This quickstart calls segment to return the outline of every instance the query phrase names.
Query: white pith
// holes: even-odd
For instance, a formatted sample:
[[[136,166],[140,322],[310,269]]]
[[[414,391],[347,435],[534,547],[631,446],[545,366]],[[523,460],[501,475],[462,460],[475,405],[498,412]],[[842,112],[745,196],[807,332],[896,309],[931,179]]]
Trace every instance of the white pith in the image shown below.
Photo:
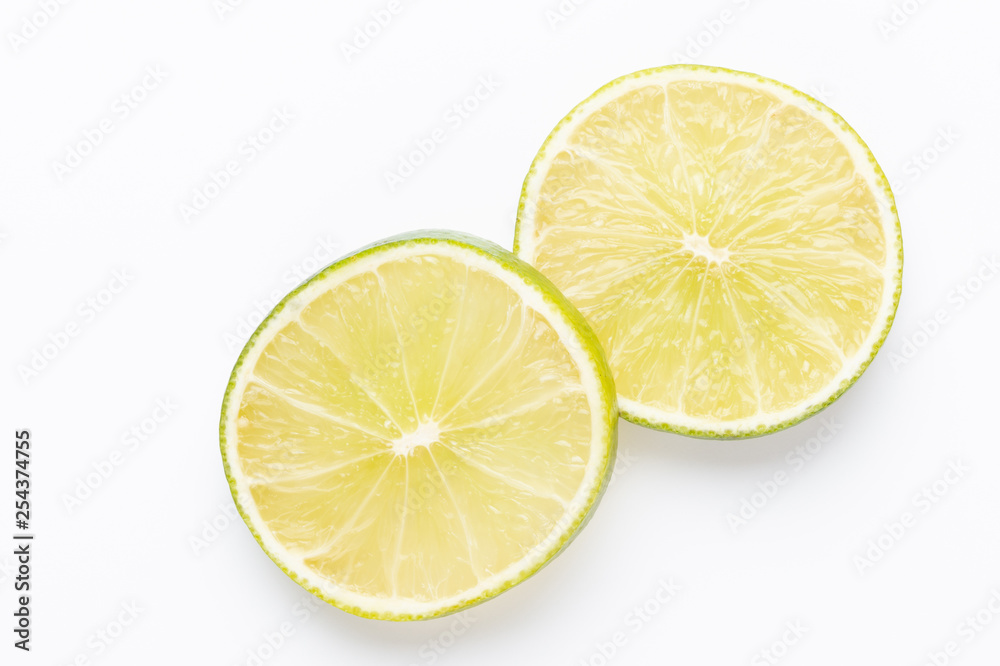
[[[395,455],[406,456],[412,453],[412,451],[418,447],[426,447],[433,443],[437,442],[441,432],[439,425],[433,421],[426,421],[418,426],[414,431],[405,433],[390,444]]]
[[[693,255],[704,258],[711,264],[721,265],[729,260],[730,252],[728,247],[716,247],[711,244],[708,238],[697,234],[686,234],[683,239],[683,247]]]

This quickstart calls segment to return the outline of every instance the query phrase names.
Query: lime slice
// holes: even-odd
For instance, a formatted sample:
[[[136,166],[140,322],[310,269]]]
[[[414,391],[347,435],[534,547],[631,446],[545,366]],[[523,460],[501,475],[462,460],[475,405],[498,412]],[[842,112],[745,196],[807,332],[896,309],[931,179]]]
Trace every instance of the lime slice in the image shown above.
[[[562,550],[588,519],[611,475],[617,438],[615,391],[600,345],[582,317],[540,273],[497,245],[468,236],[443,231],[391,238],[332,264],[288,295],[263,322],[241,353],[226,391],[220,428],[224,465],[237,506],[264,551],[297,583],[332,604],[357,615],[392,620],[424,619],[457,611],[493,596],[530,576]]]
[[[902,236],[888,181],[865,144],[841,117],[819,102],[787,86],[755,75],[708,67],[674,66],[638,72],[611,82],[575,108],[549,135],[530,168],[520,201],[514,251],[549,277],[588,319],[603,345],[614,375],[623,417],[643,425],[702,437],[743,437],[763,434],[794,424],[830,404],[862,374],[888,333],[901,292]]]

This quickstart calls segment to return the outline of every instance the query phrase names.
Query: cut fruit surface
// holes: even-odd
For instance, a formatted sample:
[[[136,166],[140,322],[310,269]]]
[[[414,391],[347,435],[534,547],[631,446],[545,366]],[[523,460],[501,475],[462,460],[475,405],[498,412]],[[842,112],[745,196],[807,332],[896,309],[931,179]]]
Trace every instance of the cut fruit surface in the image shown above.
[[[334,263],[288,295],[258,328],[241,355],[226,391],[220,428],[223,459],[236,503],[262,548],[294,581],[329,602],[357,615],[394,620],[423,619],[456,611],[500,593],[532,574],[563,549],[588,518],[610,477],[617,439],[615,391],[598,341],[580,314],[544,277],[512,254],[486,241],[451,232],[425,232],[389,239]]]
[[[587,318],[601,341],[613,371],[623,417],[643,425],[702,437],[740,437],[764,434],[795,423],[829,405],[862,374],[889,331],[901,290],[902,240],[894,201],[886,178],[866,145],[843,119],[821,103],[785,85],[750,74],[700,66],[674,66],[638,72],[612,82],[579,105],[551,132],[532,164],[519,203],[515,251],[553,281]]]

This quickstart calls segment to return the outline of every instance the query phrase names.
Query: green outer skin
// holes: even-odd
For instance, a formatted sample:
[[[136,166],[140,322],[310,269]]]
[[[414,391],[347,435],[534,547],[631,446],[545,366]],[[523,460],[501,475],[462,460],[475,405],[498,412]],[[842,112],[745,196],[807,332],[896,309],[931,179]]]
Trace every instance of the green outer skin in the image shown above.
[[[231,374],[222,404],[220,424],[220,445],[225,472],[236,507],[261,548],[282,571],[305,589],[326,602],[345,611],[366,618],[397,621],[432,619],[461,611],[494,597],[536,573],[564,550],[591,518],[610,481],[616,458],[618,413],[616,395],[611,372],[598,339],[582,315],[549,280],[534,268],[497,244],[465,233],[441,230],[421,230],[398,235],[371,244],[334,262],[306,280],[283,298],[257,328],[244,347]],[[519,276],[527,285],[540,288],[544,300],[563,314],[566,321],[581,339],[583,349],[591,360],[599,382],[608,436],[598,484],[587,501],[585,509],[574,521],[537,566],[484,592],[478,597],[467,602],[444,607],[422,614],[376,613],[324,595],[318,588],[312,587],[267,549],[238,498],[236,483],[226,452],[226,421],[234,388],[249,350],[254,347],[259,335],[282,310],[289,301],[309,285],[360,259],[395,246],[419,244],[435,245],[445,243],[471,250]]]
[[[799,423],[823,410],[834,402],[857,381],[873,360],[884,342],[892,325],[901,295],[902,285],[903,251],[901,227],[895,202],[888,179],[870,149],[853,128],[834,110],[812,97],[786,84],[754,74],[720,67],[680,64],[640,70],[618,78],[603,86],[572,109],[547,136],[535,157],[524,180],[518,206],[513,251],[520,256],[520,237],[524,212],[527,202],[528,185],[537,174],[538,166],[545,156],[550,143],[563,127],[572,121],[584,105],[610,89],[626,81],[653,75],[670,70],[725,72],[732,75],[746,77],[755,81],[779,87],[817,107],[830,113],[840,127],[855,137],[866,150],[869,162],[875,171],[880,186],[891,205],[891,213],[895,222],[899,269],[896,279],[891,311],[881,334],[873,347],[870,355],[862,364],[854,376],[844,380],[835,392],[824,402],[809,409],[794,417],[770,426],[762,425],[747,431],[735,431],[726,427],[710,430],[700,430],[677,426],[667,422],[653,422],[621,409],[621,416],[626,420],[641,426],[697,438],[731,440],[752,438],[776,432]]]

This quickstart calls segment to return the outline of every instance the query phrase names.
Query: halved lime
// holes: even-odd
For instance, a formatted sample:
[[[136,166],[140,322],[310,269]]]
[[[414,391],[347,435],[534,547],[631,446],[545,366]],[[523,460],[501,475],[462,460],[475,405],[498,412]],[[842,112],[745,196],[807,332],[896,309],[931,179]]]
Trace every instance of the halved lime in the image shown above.
[[[894,201],[886,178],[866,145],[841,117],[819,102],[783,84],[754,75],[710,67],[674,66],[638,72],[611,82],[575,108],[549,135],[530,168],[519,204],[515,251],[551,279],[582,312],[601,340],[613,371],[624,418],[644,425],[702,437],[740,437],[764,434],[795,423],[829,405],[861,375],[888,334],[901,291],[902,239]]]
[[[264,551],[294,580],[329,603],[361,616],[397,620],[424,619],[457,611],[495,595],[530,576],[563,549],[590,516],[611,475],[617,439],[615,391],[599,344],[581,315],[541,274],[500,247],[464,234],[425,232],[389,239],[332,264],[288,295],[258,328],[239,358],[226,391],[220,429],[224,464],[236,504]]]

